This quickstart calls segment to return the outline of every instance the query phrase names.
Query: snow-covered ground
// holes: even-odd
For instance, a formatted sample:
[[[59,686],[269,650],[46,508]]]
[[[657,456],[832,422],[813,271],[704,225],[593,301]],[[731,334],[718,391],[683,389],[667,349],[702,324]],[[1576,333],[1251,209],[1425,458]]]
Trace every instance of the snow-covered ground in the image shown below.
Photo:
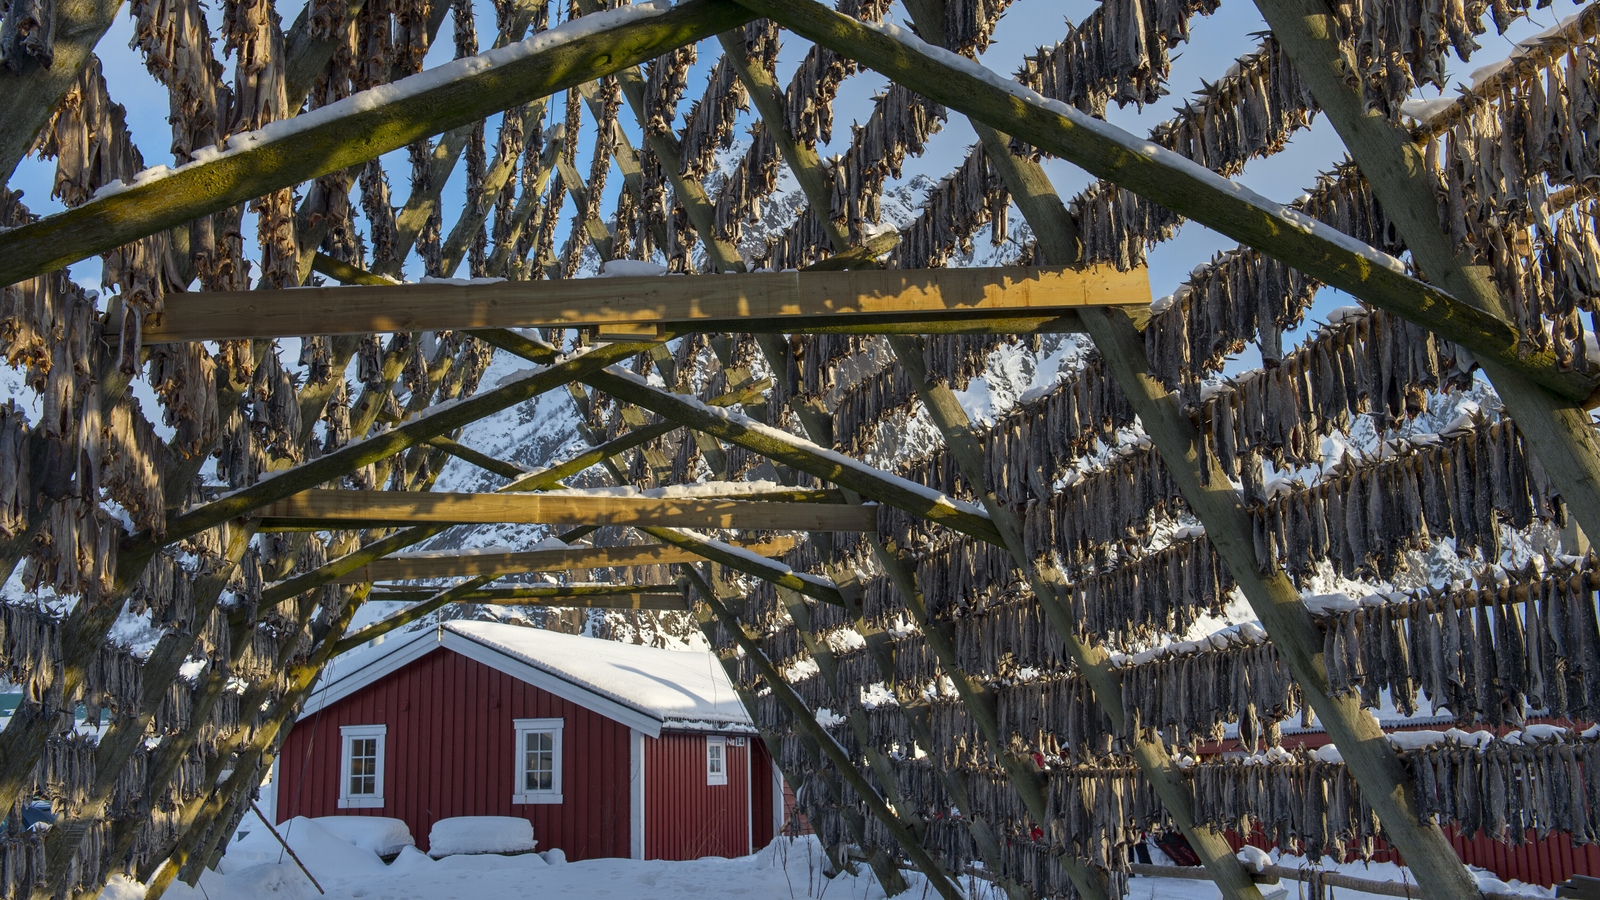
[[[434,860],[410,844],[403,823],[390,819],[337,817],[317,820],[298,818],[279,825],[279,831],[326,894],[321,895],[268,829],[249,819],[215,871],[206,871],[194,889],[177,882],[164,895],[172,900],[419,900],[523,900],[527,898],[613,898],[617,900],[689,900],[713,893],[756,900],[796,900],[801,899],[878,900],[886,895],[866,865],[856,874],[825,878],[821,846],[815,837],[780,838],[756,854],[738,859],[710,858],[679,862],[606,859],[567,862],[559,848],[518,855],[463,855]],[[1133,877],[1127,900],[1214,900],[1222,895],[1210,882],[1172,878]],[[1415,883],[1408,871],[1392,863],[1334,865],[1326,858],[1320,867],[1371,880]],[[1553,897],[1552,889],[1503,883],[1476,869],[1483,889],[1532,897]],[[143,886],[116,876],[99,900],[142,900]],[[986,882],[966,877],[961,886],[968,900],[1003,900],[1003,895]],[[936,896],[919,874],[907,872],[907,900],[924,900]],[[1288,881],[1262,888],[1267,898],[1301,897],[1302,883]],[[1288,868],[1303,868],[1304,858],[1258,854]],[[1336,890],[1341,900],[1363,900],[1378,896],[1341,887]],[[400,855],[386,865],[375,851],[398,849]]]

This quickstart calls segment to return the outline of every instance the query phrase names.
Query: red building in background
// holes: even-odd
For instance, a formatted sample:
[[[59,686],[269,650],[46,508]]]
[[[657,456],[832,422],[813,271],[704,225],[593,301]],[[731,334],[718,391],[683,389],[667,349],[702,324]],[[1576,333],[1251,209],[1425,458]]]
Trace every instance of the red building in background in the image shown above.
[[[278,756],[276,816],[380,815],[405,820],[422,850],[434,822],[456,816],[518,816],[531,820],[540,849],[561,848],[571,860],[599,857],[670,859],[744,855],[770,842],[783,811],[781,779],[719,662],[711,654],[671,651],[497,623],[453,622],[373,648],[341,666],[337,659],[313,694]]]

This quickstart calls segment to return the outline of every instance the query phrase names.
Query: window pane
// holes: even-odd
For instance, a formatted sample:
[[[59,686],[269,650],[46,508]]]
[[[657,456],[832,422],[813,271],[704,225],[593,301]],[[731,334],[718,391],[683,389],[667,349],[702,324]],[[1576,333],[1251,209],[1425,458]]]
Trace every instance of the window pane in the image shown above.
[[[525,791],[554,791],[555,747],[555,731],[530,731],[524,733],[523,773]]]
[[[349,786],[349,796],[378,796],[378,738],[374,737],[349,738],[350,781]]]
[[[349,768],[348,792],[350,796],[376,796],[377,792],[376,776],[378,757],[378,739],[374,737],[349,738],[348,746]]]

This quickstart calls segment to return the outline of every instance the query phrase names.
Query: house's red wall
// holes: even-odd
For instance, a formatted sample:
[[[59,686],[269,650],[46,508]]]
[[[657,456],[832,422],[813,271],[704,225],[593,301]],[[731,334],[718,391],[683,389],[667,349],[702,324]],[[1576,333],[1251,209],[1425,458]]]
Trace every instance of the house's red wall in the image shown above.
[[[279,757],[278,821],[294,816],[375,815],[403,819],[423,850],[435,821],[451,816],[488,815],[518,816],[532,820],[539,849],[562,848],[570,859],[629,856],[629,728],[454,652],[441,648],[296,724]],[[515,734],[514,718],[563,718],[563,804],[513,806]],[[338,809],[341,725],[387,724],[383,809]]]
[[[736,857],[749,853],[750,778],[749,774],[750,744],[758,739],[745,736],[744,747],[732,746],[736,738],[728,737],[726,785],[706,785],[706,738],[705,734],[663,732],[659,739],[646,739],[645,859],[683,860],[711,856]]]

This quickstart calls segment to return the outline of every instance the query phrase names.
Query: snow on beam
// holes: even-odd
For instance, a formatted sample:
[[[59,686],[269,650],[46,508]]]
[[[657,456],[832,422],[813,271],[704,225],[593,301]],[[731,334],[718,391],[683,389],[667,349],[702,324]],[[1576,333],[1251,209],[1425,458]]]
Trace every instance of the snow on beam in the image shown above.
[[[484,575],[501,576],[539,572],[550,572],[694,562],[703,558],[700,554],[666,545],[634,545],[521,551],[412,555],[379,559],[334,579],[331,583],[360,583],[425,578],[466,577]],[[785,537],[760,543],[730,545],[761,558],[779,555],[794,547],[794,538]]]
[[[503,48],[464,58],[254,131],[230,136],[227,150],[197,150],[195,161],[175,169],[160,167],[144,170],[130,184],[109,186],[82,206],[0,233],[0,285],[12,284],[271,192],[356,165],[416,141],[626,68],[740,25],[755,17],[735,4],[704,0],[688,0],[678,6],[659,0],[585,16]]]
[[[919,323],[954,315],[980,323],[999,315],[1066,316],[1088,306],[1148,307],[1151,297],[1146,268],[1120,272],[1110,265],[1084,268],[1019,267],[916,270],[852,270],[657,277],[644,276],[528,282],[434,282],[386,286],[328,287],[299,289],[289,304],[255,291],[181,293],[167,297],[165,316],[144,326],[145,343],[499,327],[561,327],[654,326],[676,331],[747,331],[749,319],[761,321],[774,331],[847,325],[862,317],[875,317],[887,326],[901,319]]]
[[[723,529],[841,532],[876,532],[879,508],[838,503],[779,500],[710,498],[678,496],[661,498],[572,491],[529,493],[462,493],[421,491],[308,490],[279,500],[257,510],[264,531],[305,524],[339,527],[431,523],[472,524],[514,523],[525,524],[620,526],[629,525]]]
[[[1520,336],[1515,326],[1410,276],[1398,260],[1319,221],[1259,195],[1189,159],[1033,91],[966,58],[922,42],[910,32],[891,25],[867,25],[810,0],[736,0],[740,4],[927,97],[1026,142],[1252,247],[1369,303],[1435,331],[1441,337],[1464,346],[1481,360],[1492,359],[1562,396],[1582,402],[1596,390],[1596,379],[1590,375],[1559,371],[1549,351],[1519,355]]]

